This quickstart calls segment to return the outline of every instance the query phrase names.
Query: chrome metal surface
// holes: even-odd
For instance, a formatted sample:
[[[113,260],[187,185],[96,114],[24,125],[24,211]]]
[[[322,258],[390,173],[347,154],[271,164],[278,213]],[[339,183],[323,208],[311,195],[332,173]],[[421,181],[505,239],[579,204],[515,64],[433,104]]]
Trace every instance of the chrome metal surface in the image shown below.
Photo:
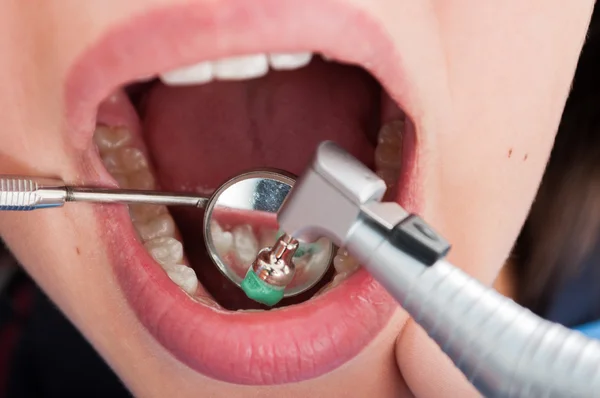
[[[199,196],[180,193],[173,193],[154,191],[131,190],[123,189],[106,189],[92,188],[68,187],[66,201],[79,202],[112,203],[137,204],[147,204],[171,206],[191,206],[200,208],[204,208],[208,202],[208,198]]]
[[[269,284],[280,288],[288,286],[293,280],[295,273],[295,266],[293,262],[293,257],[299,245],[298,241],[284,233],[275,243],[271,248],[265,248],[261,250],[252,266],[254,272],[260,279]]]

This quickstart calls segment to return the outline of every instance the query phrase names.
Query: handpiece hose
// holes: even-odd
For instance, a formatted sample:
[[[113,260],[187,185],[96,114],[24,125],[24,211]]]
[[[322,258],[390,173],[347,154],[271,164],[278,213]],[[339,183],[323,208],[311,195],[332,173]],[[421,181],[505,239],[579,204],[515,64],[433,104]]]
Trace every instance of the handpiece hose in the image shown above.
[[[406,253],[403,245],[396,242],[390,232],[365,222],[353,229],[360,235],[371,234],[381,236],[380,244],[373,247],[351,243],[346,247],[387,290],[442,349],[475,387],[486,397],[585,397],[600,396],[600,344],[562,326],[546,321],[490,288],[485,286],[442,258],[430,266]]]
[[[486,397],[600,397],[600,343],[577,332],[547,321],[479,282],[445,260],[450,245],[417,216],[410,215],[396,203],[380,203],[386,188],[384,182],[370,170],[333,143],[325,142],[320,145],[311,164],[297,182],[278,213],[279,227],[299,241],[311,241],[325,235],[335,244],[346,248],[430,335],[476,388]]]

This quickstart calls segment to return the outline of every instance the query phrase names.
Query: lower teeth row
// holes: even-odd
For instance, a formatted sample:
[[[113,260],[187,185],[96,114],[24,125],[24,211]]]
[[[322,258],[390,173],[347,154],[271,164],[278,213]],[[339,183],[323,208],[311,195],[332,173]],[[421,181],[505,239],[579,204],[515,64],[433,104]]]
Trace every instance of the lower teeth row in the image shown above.
[[[130,205],[129,210],[132,221],[140,239],[151,256],[162,268],[173,282],[190,295],[195,296],[198,289],[198,281],[194,270],[188,265],[175,223],[165,206],[149,205]],[[97,124],[94,135],[94,140],[101,158],[105,166],[121,188],[156,190],[156,183],[143,148],[134,141],[131,131],[124,127],[110,127]],[[219,225],[213,225],[213,240],[219,252],[233,254],[243,263],[248,264],[253,261],[260,248],[270,246],[275,240],[276,231],[268,230],[260,231],[258,237],[250,225],[239,225],[229,231]],[[400,170],[401,136],[404,126],[403,121],[393,121],[380,128],[375,155],[376,172],[386,183],[388,187],[387,198],[393,197]],[[334,258],[333,263],[336,272],[333,280],[319,291],[317,295],[322,294],[341,283],[356,271],[359,264],[341,247]],[[198,300],[213,305],[205,300]]]

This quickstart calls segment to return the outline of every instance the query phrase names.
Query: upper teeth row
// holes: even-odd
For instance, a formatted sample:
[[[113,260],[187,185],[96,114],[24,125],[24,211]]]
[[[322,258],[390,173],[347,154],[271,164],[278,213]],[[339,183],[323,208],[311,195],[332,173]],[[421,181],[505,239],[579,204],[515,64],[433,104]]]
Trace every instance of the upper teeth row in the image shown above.
[[[166,84],[173,85],[199,84],[208,82],[214,79],[225,80],[239,80],[259,77],[265,75],[269,69],[269,64],[272,69],[279,70],[287,70],[300,68],[307,65],[310,61],[312,57],[312,53],[301,53],[259,54],[227,58],[220,59],[215,61],[206,61],[167,72],[160,75],[161,80]]]

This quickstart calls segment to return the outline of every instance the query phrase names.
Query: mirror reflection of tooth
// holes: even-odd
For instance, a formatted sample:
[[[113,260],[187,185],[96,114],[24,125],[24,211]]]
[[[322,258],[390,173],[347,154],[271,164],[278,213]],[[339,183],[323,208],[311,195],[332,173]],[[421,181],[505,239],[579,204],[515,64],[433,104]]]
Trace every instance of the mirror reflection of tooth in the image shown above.
[[[97,125],[94,134],[94,141],[101,155],[105,154],[127,145],[131,142],[132,136],[130,131],[123,127],[110,127],[103,125]]]
[[[160,237],[169,236],[175,236],[175,226],[174,222],[172,218],[169,214],[162,214],[157,217],[145,223],[134,224],[136,227],[141,238],[144,242],[153,239]]]
[[[239,225],[232,230],[233,234],[234,247],[237,255],[240,261],[245,264],[251,264],[256,258],[259,249],[257,240],[250,225]]]
[[[232,249],[233,245],[233,237],[232,233],[228,231],[224,231],[221,227],[216,221],[212,220],[210,224],[211,224],[211,237],[216,251],[218,255],[224,257]]]
[[[183,258],[183,246],[180,241],[172,237],[159,237],[146,242],[144,245],[146,249],[155,260],[161,265],[182,263]]]

